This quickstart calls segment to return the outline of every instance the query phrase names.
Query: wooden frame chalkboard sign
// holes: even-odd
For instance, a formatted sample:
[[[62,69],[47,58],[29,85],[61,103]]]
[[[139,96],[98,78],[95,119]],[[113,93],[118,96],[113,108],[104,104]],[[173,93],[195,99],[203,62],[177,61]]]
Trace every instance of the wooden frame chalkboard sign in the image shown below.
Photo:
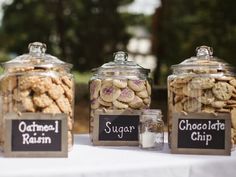
[[[139,132],[138,128],[140,119],[141,111],[135,110],[105,110],[107,111],[101,110],[97,110],[99,111],[95,111],[94,125],[93,138],[93,144],[95,145],[120,146],[137,146],[138,144],[139,136]]]
[[[67,128],[67,118],[66,114],[54,114],[56,115],[41,113],[23,113],[20,115],[13,113],[9,113],[4,116],[5,123],[4,132],[5,141],[4,144],[4,156],[9,157],[67,157],[68,155]]]
[[[172,122],[171,145],[171,152],[179,154],[191,154],[214,155],[231,155],[231,118],[229,113],[220,113],[216,115],[208,113],[191,113],[187,114],[179,113],[174,113]]]

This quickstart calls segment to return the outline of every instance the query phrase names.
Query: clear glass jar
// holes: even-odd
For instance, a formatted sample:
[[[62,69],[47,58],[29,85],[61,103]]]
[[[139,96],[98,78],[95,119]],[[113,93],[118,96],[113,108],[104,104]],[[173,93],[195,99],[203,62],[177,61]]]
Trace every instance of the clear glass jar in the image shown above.
[[[15,113],[19,114],[24,113],[46,113],[57,114],[64,113],[68,115],[68,148],[71,149],[73,142],[73,133],[72,133],[74,118],[74,81],[73,76],[70,72],[72,65],[64,62],[53,56],[45,53],[46,51],[46,45],[38,42],[29,44],[29,53],[19,56],[14,59],[2,64],[4,72],[0,80],[0,97],[1,103],[0,130],[3,131],[4,125],[4,117],[9,113]],[[4,143],[4,137],[3,132],[0,132],[0,142],[2,147]]]
[[[233,147],[236,143],[236,79],[234,71],[234,68],[227,63],[213,56],[213,49],[207,46],[201,46],[196,48],[197,55],[185,60],[179,64],[172,66],[173,74],[168,77],[168,120],[169,142],[171,142],[172,122],[173,113],[179,113],[181,112],[186,114],[191,113],[211,113],[217,115],[217,113],[231,113],[232,126],[231,129],[231,140]]]
[[[148,77],[150,70],[143,68],[132,61],[129,61],[127,53],[121,51],[114,53],[114,61],[105,64],[100,67],[93,70],[93,75],[89,82],[90,96],[90,136],[93,142],[93,132],[94,124],[93,126],[94,118],[94,112],[98,110],[139,110],[149,108],[151,101],[151,89],[150,80]]]
[[[139,144],[140,148],[147,149],[149,149],[162,150],[164,146],[164,123],[162,119],[162,114],[161,110],[155,109],[146,109],[148,110],[144,110],[141,117],[139,131]]]

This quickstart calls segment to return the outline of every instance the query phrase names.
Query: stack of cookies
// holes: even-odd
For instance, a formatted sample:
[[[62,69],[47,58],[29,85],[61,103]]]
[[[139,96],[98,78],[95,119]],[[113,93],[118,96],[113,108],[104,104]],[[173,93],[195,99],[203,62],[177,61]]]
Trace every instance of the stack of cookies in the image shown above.
[[[28,112],[37,113],[52,113],[50,114],[64,113],[68,115],[68,144],[70,148],[73,143],[72,131],[73,125],[73,115],[74,93],[74,85],[73,81],[72,76],[65,71],[61,68],[58,70],[47,68],[42,68],[38,69],[35,67],[17,67],[17,68],[9,70],[7,75],[3,76],[0,83],[3,103],[2,102],[3,107],[2,108],[3,116],[7,113],[15,112],[19,114]],[[3,141],[2,136],[0,141]]]
[[[97,110],[124,110],[131,109],[137,110],[147,108],[149,108],[151,100],[151,86],[147,80],[141,80],[135,79],[137,80],[125,79],[111,79],[113,78],[99,79],[98,78],[90,81],[90,100],[91,104],[90,109],[91,107],[90,118],[90,132],[94,131],[93,130],[94,112]]]
[[[211,113],[217,115],[217,113],[231,113],[232,124],[231,133],[232,137],[231,138],[232,144],[236,144],[236,79],[230,76],[214,75],[215,74],[209,75],[197,75],[193,73],[180,76],[173,76],[169,77],[168,82],[169,99],[168,97],[169,105],[169,117],[168,122],[170,132],[171,132],[172,122],[172,113],[177,112],[181,112],[186,114],[190,113],[197,112]]]

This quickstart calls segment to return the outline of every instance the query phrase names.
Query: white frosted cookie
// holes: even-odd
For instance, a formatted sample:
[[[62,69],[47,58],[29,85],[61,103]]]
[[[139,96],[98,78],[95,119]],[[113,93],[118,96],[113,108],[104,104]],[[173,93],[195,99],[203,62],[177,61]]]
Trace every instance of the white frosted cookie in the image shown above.
[[[145,81],[143,80],[129,80],[128,82],[128,86],[133,90],[138,92],[144,89],[145,89]]]
[[[108,107],[112,106],[112,103],[111,102],[107,102],[102,99],[99,97],[98,99],[98,103],[102,105],[103,106]]]
[[[225,82],[220,82],[216,83],[212,89],[212,91],[216,98],[220,100],[229,100],[231,98],[233,94],[233,90],[234,90],[232,86],[229,84]]]
[[[116,108],[120,109],[124,109],[128,108],[128,105],[119,101],[115,100],[114,102],[113,100],[113,104]]]
[[[149,97],[144,99],[143,100],[144,104],[149,105],[151,104],[151,98]]]
[[[119,88],[123,88],[127,87],[127,81],[126,80],[114,79],[113,81],[113,85]]]
[[[138,109],[144,106],[144,104],[142,100],[142,99],[137,96],[135,96],[133,100],[130,102],[129,101],[129,105],[131,108]]]
[[[136,95],[140,97],[141,98],[147,98],[149,95],[146,89],[145,89],[141,91],[136,93]]]
[[[107,102],[112,102],[117,99],[120,95],[121,94],[121,90],[113,85],[112,83],[105,83],[104,85],[103,83],[100,91],[100,95],[103,100]]]
[[[90,99],[98,98],[100,89],[101,87],[101,80],[100,79],[96,79],[91,81],[89,87],[90,85]]]
[[[135,95],[134,91],[132,91],[132,90],[128,88],[125,88],[121,90],[121,93],[117,99],[118,100],[126,103],[132,101],[133,100]]]

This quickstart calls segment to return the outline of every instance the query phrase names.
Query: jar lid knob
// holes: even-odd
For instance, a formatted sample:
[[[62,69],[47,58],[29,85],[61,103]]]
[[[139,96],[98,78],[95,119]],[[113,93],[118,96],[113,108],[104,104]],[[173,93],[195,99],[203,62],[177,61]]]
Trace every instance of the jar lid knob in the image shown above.
[[[117,51],[119,52],[116,52],[113,54],[115,63],[116,62],[119,61],[127,61],[128,59],[128,54],[127,53],[122,51]]]
[[[212,56],[213,54],[213,48],[208,46],[200,46],[196,48],[197,55],[198,57],[203,56]]]
[[[45,54],[47,48],[46,44],[39,42],[32,42],[34,43],[30,43],[28,47],[29,51],[29,53],[33,56],[39,57]]]

